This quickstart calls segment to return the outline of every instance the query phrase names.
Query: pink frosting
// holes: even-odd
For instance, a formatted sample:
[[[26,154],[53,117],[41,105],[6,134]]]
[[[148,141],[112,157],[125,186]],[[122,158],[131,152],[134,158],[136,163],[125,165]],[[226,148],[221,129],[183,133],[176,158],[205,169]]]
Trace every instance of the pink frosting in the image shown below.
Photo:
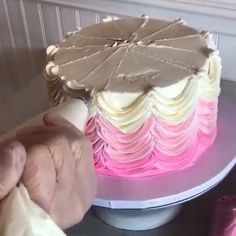
[[[176,125],[170,124],[159,119],[152,114],[148,119],[138,130],[132,133],[123,133],[109,122],[99,115],[92,117],[88,122],[86,132],[93,145],[96,170],[101,174],[125,177],[139,177],[155,175],[159,175],[175,171],[181,170],[192,165],[205,150],[214,142],[216,134],[217,106],[217,101],[213,101],[209,102],[202,100],[199,101],[195,110],[186,120]]]

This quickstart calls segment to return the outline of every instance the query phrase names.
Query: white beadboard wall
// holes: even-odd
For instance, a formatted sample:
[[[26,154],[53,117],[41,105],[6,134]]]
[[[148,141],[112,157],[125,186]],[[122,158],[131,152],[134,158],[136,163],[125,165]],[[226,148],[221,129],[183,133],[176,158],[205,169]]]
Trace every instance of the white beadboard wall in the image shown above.
[[[45,57],[45,53],[44,49],[48,45],[62,40],[66,32],[75,30],[77,28],[100,22],[103,17],[109,15],[119,16],[124,15],[139,16],[143,14],[158,18],[169,19],[183,18],[188,24],[201,29],[208,30],[215,34],[220,52],[223,59],[223,78],[236,81],[236,68],[235,64],[236,46],[236,4],[234,0],[145,0],[60,0],[0,0],[0,100],[7,98],[24,87],[41,72],[44,65]]]

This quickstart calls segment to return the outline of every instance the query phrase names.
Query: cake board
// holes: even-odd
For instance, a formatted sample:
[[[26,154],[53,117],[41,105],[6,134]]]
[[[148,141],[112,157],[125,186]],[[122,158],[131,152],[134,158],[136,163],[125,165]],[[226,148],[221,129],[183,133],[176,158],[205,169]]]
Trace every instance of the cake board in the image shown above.
[[[121,178],[109,176],[98,175],[98,192],[94,204],[95,213],[100,219],[113,226],[128,230],[149,230],[160,226],[170,221],[177,215],[181,208],[181,204],[191,200],[205,193],[222,181],[224,178],[236,164],[236,101],[230,99],[222,95],[219,100],[218,129],[217,137],[215,143],[204,152],[194,166],[178,172],[157,177],[136,178]]]

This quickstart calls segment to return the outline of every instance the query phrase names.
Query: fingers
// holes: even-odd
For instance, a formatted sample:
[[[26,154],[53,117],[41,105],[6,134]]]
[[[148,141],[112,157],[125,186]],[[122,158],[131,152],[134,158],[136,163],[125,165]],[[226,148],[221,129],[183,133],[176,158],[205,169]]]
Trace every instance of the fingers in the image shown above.
[[[56,182],[56,170],[52,156],[50,151],[47,145],[47,140],[50,140],[51,134],[39,132],[41,127],[35,127],[35,129],[32,128],[24,133],[17,134],[17,138],[24,146],[26,150],[27,154],[27,159],[23,176],[22,181],[27,189],[29,193],[31,199],[42,207],[47,212],[50,206],[53,196],[55,188]]]
[[[26,161],[26,152],[22,144],[16,141],[12,141],[1,146],[0,149],[0,200],[6,196],[10,191],[18,182],[22,175]]]
[[[58,137],[64,136],[64,138],[68,140],[69,144],[71,145],[71,149],[73,153],[76,153],[78,149],[78,146],[85,136],[71,124],[62,118],[61,118],[57,116],[53,115],[49,117],[55,117],[56,122],[51,122],[50,118],[44,118],[48,121],[44,121],[47,123],[45,124],[49,124],[48,122],[50,119],[51,125],[53,123],[53,125],[47,126],[39,126],[35,127],[27,128],[18,132],[17,137],[19,139],[24,136],[24,138],[28,137],[29,142],[33,143],[35,139],[33,136],[38,135],[44,135],[52,137]],[[59,124],[59,123],[63,126],[54,126],[54,124]],[[64,126],[62,125],[65,124]]]
[[[51,215],[58,225],[65,228],[81,220],[83,216],[90,207],[96,191],[96,180],[92,157],[92,147],[90,141],[70,123],[59,117],[54,115],[45,115],[45,126],[35,127],[18,133],[17,137],[26,147],[28,157],[23,176],[23,181],[30,194],[31,199],[37,203]]]
[[[63,118],[55,114],[49,114],[51,113],[44,115],[44,123],[47,125],[52,127],[52,126],[56,127],[64,133],[68,139],[71,145],[72,151],[73,153],[77,151],[77,149],[78,143],[79,143],[83,140],[84,136],[84,134],[74,126],[74,125]]]
[[[51,113],[53,114],[48,113],[44,115],[43,119],[44,123],[48,126],[53,126],[64,127],[68,128],[72,130],[78,134],[82,134],[82,132],[78,129],[73,124],[62,117],[58,115]]]
[[[75,164],[75,160],[73,159],[70,142],[69,141],[64,135],[56,135],[52,137],[46,142],[46,143],[51,155],[57,175],[57,185],[63,186],[63,188],[68,189],[73,184],[76,172]]]
[[[69,142],[67,138],[61,133],[57,132],[45,132],[44,134],[40,133],[28,134],[18,136],[18,139],[23,143],[26,148],[27,152],[27,163],[23,177],[23,180],[26,186],[30,193],[31,198],[45,209],[50,203],[52,195],[54,194],[55,189],[62,185],[65,191],[70,191],[71,185],[73,185],[74,180],[76,171],[75,164],[71,151],[71,147]]]
[[[55,189],[56,183],[56,173],[53,161],[51,157],[51,154],[46,146],[42,144],[34,144],[30,146],[27,146],[26,141],[22,139],[21,141],[26,145],[27,149],[27,160],[24,171],[22,180],[28,191],[31,199],[41,206],[45,211],[48,211],[50,207]]]
[[[80,191],[81,199],[83,200],[85,208],[84,207],[85,212],[89,209],[96,194],[97,190],[97,185],[96,176],[93,159],[92,154],[92,149],[91,145],[89,141],[85,139],[82,146],[81,147],[81,151],[82,157],[76,162],[77,174],[77,181],[78,191]],[[83,191],[80,190],[83,189]]]
[[[90,207],[95,196],[97,186],[95,173],[93,164],[92,155],[92,150],[90,142],[87,138],[83,138],[80,143],[81,145],[78,147],[80,155],[80,158],[73,158],[76,163],[76,173],[71,191],[66,193],[62,187],[57,189],[58,193],[55,194],[55,198],[50,213],[55,222],[63,229],[67,228],[81,221],[83,217]],[[64,209],[73,209],[68,212],[62,213]],[[70,201],[61,201],[62,198],[66,199],[70,199]],[[60,207],[58,207],[58,202],[61,202]],[[58,198],[59,195],[61,199]]]
[[[19,135],[34,134],[49,132],[53,132],[59,128],[63,129],[64,131],[67,130],[73,131],[77,135],[82,135],[82,132],[79,130],[71,123],[65,119],[55,114],[45,114],[43,117],[43,121],[45,125],[41,125],[30,127],[25,127],[25,128],[20,130],[17,134]],[[48,126],[50,126],[50,130],[49,128]]]

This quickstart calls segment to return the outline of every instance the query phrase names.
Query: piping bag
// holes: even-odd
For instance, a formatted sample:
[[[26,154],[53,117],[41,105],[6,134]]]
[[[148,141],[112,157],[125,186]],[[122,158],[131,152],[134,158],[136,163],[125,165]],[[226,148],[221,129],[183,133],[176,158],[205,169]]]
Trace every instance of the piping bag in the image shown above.
[[[35,203],[31,200],[28,193],[26,189],[22,183],[20,183],[19,186],[15,186],[5,199],[0,202],[0,236],[5,236],[65,236],[65,234],[53,221],[48,214]],[[77,99],[69,99],[69,100],[50,110],[48,113],[53,113],[59,115],[70,122],[83,132],[84,130],[88,115],[88,108],[86,104],[81,100]],[[15,129],[4,135],[0,138],[0,142],[12,138],[14,138],[16,133],[21,129],[25,127],[30,127],[38,125],[43,125],[43,117],[44,113],[24,123]]]

